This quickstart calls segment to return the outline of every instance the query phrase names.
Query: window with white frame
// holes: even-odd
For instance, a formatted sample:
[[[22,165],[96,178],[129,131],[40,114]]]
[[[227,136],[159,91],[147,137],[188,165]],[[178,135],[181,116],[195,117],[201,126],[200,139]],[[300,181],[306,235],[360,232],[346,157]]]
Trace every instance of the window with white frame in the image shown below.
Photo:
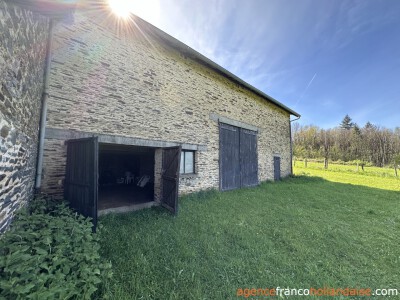
[[[180,174],[194,174],[195,172],[195,151],[186,150],[182,150],[181,155],[180,170]]]

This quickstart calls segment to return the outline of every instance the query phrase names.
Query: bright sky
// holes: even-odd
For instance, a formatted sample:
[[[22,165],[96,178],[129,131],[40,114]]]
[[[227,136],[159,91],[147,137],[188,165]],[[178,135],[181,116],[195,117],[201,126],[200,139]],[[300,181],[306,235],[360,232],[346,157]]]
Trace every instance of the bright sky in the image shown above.
[[[303,115],[300,123],[317,125],[326,128],[338,125],[346,113],[362,127],[367,121],[379,125],[392,128],[400,125],[400,1],[394,0],[241,0],[147,0],[145,5],[137,5],[133,12],[198,51],[246,81]]]

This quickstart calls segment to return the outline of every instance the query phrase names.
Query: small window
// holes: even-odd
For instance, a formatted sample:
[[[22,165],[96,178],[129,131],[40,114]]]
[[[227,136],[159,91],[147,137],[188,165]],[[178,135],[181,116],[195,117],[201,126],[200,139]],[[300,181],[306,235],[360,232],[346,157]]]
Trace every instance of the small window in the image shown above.
[[[195,172],[195,153],[194,151],[182,150],[181,155],[180,170],[180,174],[194,174]]]

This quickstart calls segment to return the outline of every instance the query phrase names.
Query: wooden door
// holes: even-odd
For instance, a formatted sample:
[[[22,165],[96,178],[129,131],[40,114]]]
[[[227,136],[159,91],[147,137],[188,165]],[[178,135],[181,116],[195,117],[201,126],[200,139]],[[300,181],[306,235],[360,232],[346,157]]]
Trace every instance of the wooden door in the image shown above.
[[[240,158],[241,180],[241,186],[243,187],[254,186],[258,184],[258,167],[257,144],[257,132],[241,128],[240,131]]]
[[[257,132],[222,123],[220,123],[220,189],[224,191],[243,187],[258,185],[258,165],[257,142]]]
[[[276,181],[281,179],[281,173],[280,166],[281,162],[280,161],[280,157],[274,156],[274,180]]]
[[[162,189],[161,205],[169,210],[176,215],[178,212],[178,197],[179,181],[179,177],[181,154],[181,146],[175,147],[163,148],[162,171],[162,184],[161,191]]]
[[[97,137],[78,139],[67,141],[67,157],[66,172],[64,188],[64,199],[69,202],[70,207],[84,216],[92,218],[94,231],[96,230],[97,220],[98,183],[98,140]]]
[[[240,135],[239,128],[237,127],[222,123],[220,123],[220,132],[219,130],[220,138],[220,188],[222,191],[235,189],[240,187],[241,183],[240,168],[240,147],[239,149],[240,141]]]

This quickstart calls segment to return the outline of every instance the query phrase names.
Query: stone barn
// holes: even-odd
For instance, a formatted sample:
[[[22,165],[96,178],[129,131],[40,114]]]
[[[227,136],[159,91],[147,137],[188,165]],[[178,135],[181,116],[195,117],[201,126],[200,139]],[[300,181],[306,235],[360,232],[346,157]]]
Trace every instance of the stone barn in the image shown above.
[[[112,16],[106,4],[68,6],[35,4],[31,1],[0,1],[0,11],[2,84],[0,96],[1,150],[0,180],[2,209],[0,225],[4,228],[16,206],[32,197],[34,181],[39,190],[57,199],[66,199],[78,210],[87,215],[96,218],[98,214],[114,211],[126,211],[161,204],[176,213],[178,195],[213,188],[223,191],[258,185],[262,181],[278,179],[291,174],[291,150],[290,117],[299,114],[236,76],[176,39],[137,17],[122,21]]]

